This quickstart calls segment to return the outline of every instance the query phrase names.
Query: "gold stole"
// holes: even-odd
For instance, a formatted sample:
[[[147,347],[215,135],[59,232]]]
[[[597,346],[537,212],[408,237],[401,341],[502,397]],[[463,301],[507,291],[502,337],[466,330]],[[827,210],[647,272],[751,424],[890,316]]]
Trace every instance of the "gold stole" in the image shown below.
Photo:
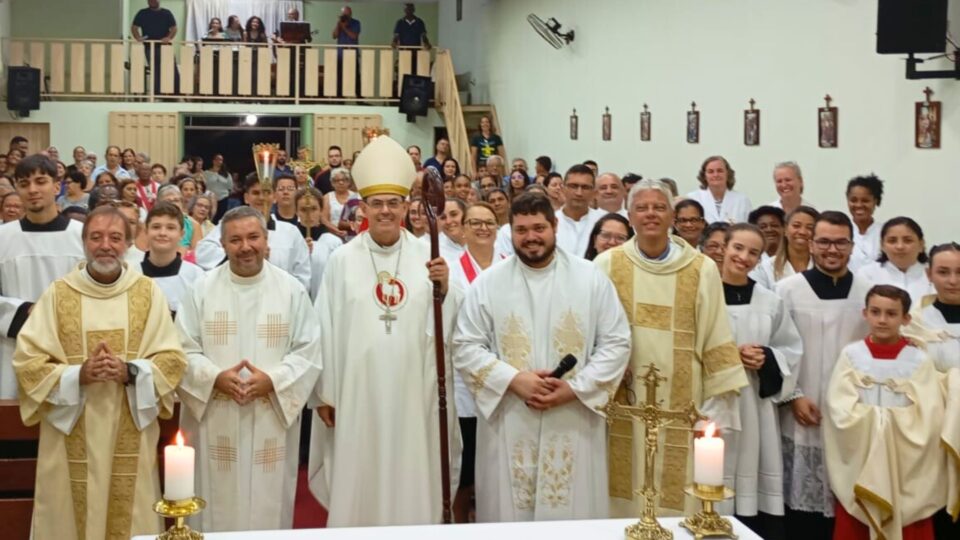
[[[631,327],[642,327],[673,332],[673,369],[669,379],[671,390],[668,408],[681,409],[693,400],[693,375],[695,355],[696,303],[703,257],[698,257],[675,274],[674,306],[661,306],[634,302],[634,265],[622,250],[616,250],[611,258],[610,275]],[[666,427],[660,479],[661,496],[659,506],[683,511],[685,499],[683,491],[687,476],[687,467],[691,433],[686,429]],[[634,434],[632,420],[616,420],[610,427],[608,454],[610,496],[632,500],[634,494],[633,477]],[[614,398],[621,403],[626,403],[626,390],[622,386]],[[641,402],[646,396],[637,395],[636,399]]]
[[[109,495],[106,533],[110,538],[130,537],[132,514],[137,477],[140,446],[140,433],[137,429],[128,406],[124,402],[120,407],[119,425],[114,446]],[[83,350],[81,294],[61,280],[55,282],[58,337],[70,365],[81,365],[101,340],[107,341],[113,351],[123,351],[123,330],[89,332],[87,336],[87,352]],[[84,540],[86,532],[87,498],[87,464],[85,421],[85,410],[80,416],[74,428],[66,438],[66,446],[75,520],[78,540]],[[148,278],[141,278],[127,291],[128,311],[127,359],[135,358],[139,350],[151,305],[151,285]]]

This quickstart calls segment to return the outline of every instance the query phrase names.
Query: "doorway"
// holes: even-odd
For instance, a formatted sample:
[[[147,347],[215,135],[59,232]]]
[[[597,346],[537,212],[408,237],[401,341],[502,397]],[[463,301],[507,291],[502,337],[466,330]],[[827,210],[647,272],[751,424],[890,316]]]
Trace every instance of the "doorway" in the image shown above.
[[[254,171],[252,148],[255,143],[275,143],[295,157],[295,149],[301,145],[301,116],[291,116],[257,115],[255,124],[251,125],[246,121],[248,115],[195,115],[191,114],[184,117],[184,153],[188,156],[200,156],[207,168],[215,154],[222,154],[227,171],[234,175],[235,181]]]

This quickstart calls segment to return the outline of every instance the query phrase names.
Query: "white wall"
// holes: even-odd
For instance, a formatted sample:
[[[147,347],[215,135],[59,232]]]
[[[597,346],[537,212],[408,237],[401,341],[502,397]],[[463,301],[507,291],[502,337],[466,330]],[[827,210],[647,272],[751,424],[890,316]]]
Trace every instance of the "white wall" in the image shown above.
[[[508,154],[531,159],[542,153],[553,156],[560,169],[588,158],[596,159],[603,170],[634,171],[649,177],[671,176],[688,192],[696,187],[695,177],[702,159],[711,154],[725,154],[737,172],[738,186],[757,206],[776,198],[770,175],[773,162],[790,159],[801,163],[806,181],[806,195],[821,208],[845,209],[843,188],[850,177],[873,171],[886,181],[886,195],[877,217],[882,220],[901,214],[913,215],[924,226],[929,240],[960,239],[960,226],[954,210],[960,198],[960,82],[952,80],[906,81],[902,59],[875,54],[876,0],[832,0],[813,3],[790,0],[597,0],[590,2],[579,0],[464,0],[464,21],[455,23],[455,0],[440,0],[440,46],[452,48],[457,72],[471,71],[481,79],[475,94],[486,97],[497,107]],[[928,84],[943,103],[942,149],[920,150],[913,147],[913,106]],[[526,23],[528,13],[551,17],[576,30],[576,39],[570,47],[555,52]],[[838,149],[818,149],[816,111],[828,92],[840,110]],[[751,97],[762,111],[761,147],[743,146],[742,113]],[[701,111],[701,144],[686,144],[684,137],[685,113],[693,100]],[[639,113],[646,102],[652,113],[652,142],[639,142]],[[601,142],[601,115],[607,105],[613,115],[613,141]],[[575,106],[580,116],[580,140],[568,140],[568,117]],[[925,63],[922,69],[945,69],[949,64],[943,61]]]
[[[442,125],[442,121],[433,109],[426,118],[418,118],[416,123],[406,123],[406,116],[399,113],[395,107],[336,106],[253,105],[239,109],[237,104],[222,104],[95,102],[42,102],[40,111],[32,111],[30,117],[22,120],[27,122],[50,123],[51,144],[59,149],[62,155],[69,157],[71,149],[79,144],[94,152],[101,153],[108,144],[109,116],[110,111],[175,112],[187,114],[205,113],[262,114],[293,115],[312,114],[378,114],[382,116],[384,127],[389,128],[392,137],[405,146],[415,144],[425,149],[433,148],[433,126]]]

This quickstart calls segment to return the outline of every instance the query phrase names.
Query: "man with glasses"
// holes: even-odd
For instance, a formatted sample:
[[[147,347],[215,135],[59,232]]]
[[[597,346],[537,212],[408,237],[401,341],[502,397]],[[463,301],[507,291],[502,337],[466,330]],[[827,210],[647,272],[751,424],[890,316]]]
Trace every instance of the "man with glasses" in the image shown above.
[[[556,249],[557,220],[550,200],[540,193],[526,192],[512,201],[511,230],[516,255],[483,272],[470,287],[455,332],[455,365],[476,400],[477,417],[476,492],[478,522],[491,522],[605,518],[609,516],[606,417],[597,411],[610,401],[627,365],[630,348],[630,330],[611,283],[596,266],[577,255]],[[551,373],[568,354],[577,358],[576,370],[561,378]],[[510,294],[511,301],[504,301],[504,293]]]
[[[737,347],[733,340],[726,311],[723,288],[717,265],[682,239],[668,234],[675,218],[670,189],[658,180],[644,179],[635,184],[628,197],[629,220],[636,233],[634,239],[599,255],[594,261],[612,280],[631,328],[633,348],[626,380],[636,394],[637,404],[647,399],[642,385],[633,383],[632,377],[643,373],[652,362],[665,379],[660,387],[658,396],[669,409],[681,409],[693,401],[703,414],[722,430],[738,430],[740,424],[737,394],[748,382]],[[617,420],[610,428],[610,455],[622,456],[609,462],[611,515],[622,517],[635,515],[638,502],[633,491],[644,483],[645,438],[642,422]],[[693,462],[689,430],[679,426],[664,428],[654,467],[656,480],[661,487],[659,510],[665,513],[689,513],[697,506],[694,497],[685,497],[683,488],[692,482]],[[620,393],[621,399],[626,403],[626,393]]]
[[[593,170],[585,165],[574,165],[565,174],[563,184],[565,203],[558,211],[557,246],[569,253],[581,256],[585,253],[589,242],[589,236],[596,222],[605,215],[606,211],[589,207],[595,196],[595,176]]]
[[[823,453],[822,410],[829,380],[841,351],[847,344],[864,339],[869,329],[862,315],[866,296],[872,284],[848,270],[853,243],[853,225],[845,214],[835,211],[824,211],[815,222],[811,251],[815,264],[813,268],[780,281],[776,289],[797,326],[803,341],[803,355],[800,361],[796,390],[783,401],[788,405],[781,408],[781,426],[783,442],[786,519],[787,530],[795,533],[797,538],[832,538],[835,501],[827,478]]]
[[[310,463],[311,491],[329,511],[329,527],[425,524],[441,522],[440,425],[434,339],[449,340],[462,295],[459,285],[449,284],[449,268],[441,256],[430,261],[430,249],[401,226],[408,209],[406,199],[417,172],[403,147],[385,135],[371,141],[358,156],[352,170],[362,200],[360,207],[369,222],[368,230],[332,253],[325,269],[316,305],[320,320],[324,369],[317,386],[314,401],[318,417],[313,420]],[[448,435],[451,469],[451,490],[457,487],[460,458],[460,437],[454,400],[452,368],[448,357],[446,382]],[[443,336],[434,336],[433,283],[438,281],[443,299]]]

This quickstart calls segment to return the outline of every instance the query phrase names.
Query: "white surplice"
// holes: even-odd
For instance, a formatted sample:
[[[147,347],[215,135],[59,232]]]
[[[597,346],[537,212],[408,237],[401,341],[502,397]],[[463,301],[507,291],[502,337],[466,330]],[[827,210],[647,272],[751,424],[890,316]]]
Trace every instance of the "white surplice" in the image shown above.
[[[781,275],[778,280],[775,273],[775,257],[767,257],[750,273],[750,277],[758,283],[771,291],[775,290],[779,281],[796,274],[796,272],[789,261],[785,261]],[[808,264],[807,269],[813,268],[813,258],[811,257]]]
[[[343,241],[334,234],[323,234],[313,241],[313,247],[310,253],[310,285],[309,290],[311,299],[315,300],[319,292],[321,280],[331,253],[343,245]]]
[[[49,224],[37,225],[24,219],[0,225],[0,399],[15,399],[17,395],[17,381],[13,371],[12,363],[17,334],[27,319],[28,311],[46,289],[56,280],[64,276],[85,259],[81,233],[83,224],[60,215]]]
[[[293,276],[309,290],[311,282],[311,266],[310,255],[304,239],[297,228],[289,223],[271,218],[268,224],[268,244],[270,249],[268,260],[275,266],[287,272]],[[196,253],[197,264],[205,270],[209,271],[226,261],[226,255],[221,243],[221,224],[218,225],[197,244]]]
[[[164,267],[158,267],[154,265],[146,258],[139,264],[139,268],[143,275],[154,280],[163,292],[171,311],[174,315],[179,311],[182,299],[190,285],[202,277],[205,273],[203,269],[196,265],[187,261],[183,261],[179,254],[170,264]]]
[[[698,201],[704,209],[704,218],[708,225],[715,222],[731,222],[736,223],[748,221],[749,214],[752,209],[751,202],[747,196],[731,189],[727,189],[718,211],[714,195],[707,189],[700,189],[687,194],[688,198]]]
[[[783,209],[781,198],[777,198],[777,199],[767,204],[767,206],[771,206],[776,208]],[[801,201],[800,206],[807,206],[816,209],[816,206],[811,203],[807,200],[801,197]]]
[[[207,501],[207,509],[199,516],[204,532],[292,528],[297,476],[301,412],[313,389],[321,368],[319,339],[320,329],[304,286],[287,273],[266,262],[260,273],[252,277],[237,277],[226,263],[207,273],[189,289],[176,318],[189,365],[178,392],[182,402],[181,427],[197,452],[197,493]],[[274,384],[272,393],[242,406],[213,387],[218,374],[244,359],[268,374]],[[240,376],[250,376],[245,368]]]
[[[325,368],[317,386],[316,401],[335,407],[335,427],[328,429],[314,412],[312,425],[310,465],[310,490],[329,509],[328,527],[440,523],[442,506],[438,393],[435,348],[432,286],[426,266],[431,248],[403,229],[400,240],[388,247],[378,246],[366,232],[335,251],[328,262],[316,303],[323,336],[322,344]],[[454,399],[452,368],[448,353],[446,359],[447,424],[451,470],[451,493],[459,483],[460,436]],[[448,344],[463,292],[452,281],[443,303],[443,339]]]
[[[866,294],[872,285],[853,273],[849,292],[844,298],[821,299],[808,281],[807,274],[819,273],[818,268],[780,280],[776,293],[782,298],[787,312],[792,316],[803,342],[803,352],[798,368],[796,387],[792,395],[783,397],[785,401],[801,396],[809,398],[822,412],[825,404],[826,393],[832,370],[844,346],[867,336],[868,327],[862,316]],[[802,426],[795,420],[791,406],[781,407],[780,414],[784,462],[784,504],[792,509],[820,513],[831,518],[834,514],[834,501],[826,476],[821,426]]]
[[[741,428],[739,432],[730,430],[722,432],[725,443],[724,475],[726,485],[735,490],[736,498],[719,503],[718,512],[752,517],[761,512],[772,515],[783,515],[783,466],[777,400],[792,393],[796,382],[798,364],[802,353],[802,341],[791,316],[787,313],[779,296],[761,285],[755,284],[748,304],[726,305],[736,345],[752,344],[762,346],[775,361],[775,365],[764,365],[762,370],[776,370],[775,374],[746,370],[750,387],[741,390],[738,397]],[[762,398],[760,394],[762,377],[780,377],[782,384],[779,391]]]
[[[557,249],[554,260],[544,269],[531,269],[515,257],[493,267],[478,278],[469,291],[455,333],[455,364],[476,399],[478,411],[476,470],[477,519],[485,522],[601,518],[609,515],[606,428],[606,418],[598,409],[611,400],[627,365],[630,349],[630,330],[611,281],[589,262]],[[566,378],[578,399],[545,412],[534,411],[507,388],[519,371],[553,370],[568,353],[579,359],[575,369]]]
[[[881,253],[881,237],[882,223],[878,221],[874,221],[862,235],[856,225],[853,226],[853,234],[854,248],[851,254],[849,266],[851,270],[856,270],[876,261]]]
[[[910,324],[903,330],[903,334],[920,341],[925,345],[927,352],[940,372],[945,372],[952,368],[960,368],[960,321],[950,323],[935,304],[937,295],[929,295],[917,302],[911,311],[912,318]]]
[[[874,262],[863,266],[857,270],[859,275],[876,285],[884,284],[893,285],[907,291],[911,298],[913,304],[919,303],[923,297],[936,293],[926,274],[926,265],[918,261],[909,267],[906,272],[900,270],[890,260],[882,263]]]
[[[556,211],[557,226],[556,245],[570,254],[583,258],[588,247],[590,235],[597,221],[607,215],[606,211],[593,208],[589,208],[587,213],[578,220],[573,219],[565,214],[562,207]]]

